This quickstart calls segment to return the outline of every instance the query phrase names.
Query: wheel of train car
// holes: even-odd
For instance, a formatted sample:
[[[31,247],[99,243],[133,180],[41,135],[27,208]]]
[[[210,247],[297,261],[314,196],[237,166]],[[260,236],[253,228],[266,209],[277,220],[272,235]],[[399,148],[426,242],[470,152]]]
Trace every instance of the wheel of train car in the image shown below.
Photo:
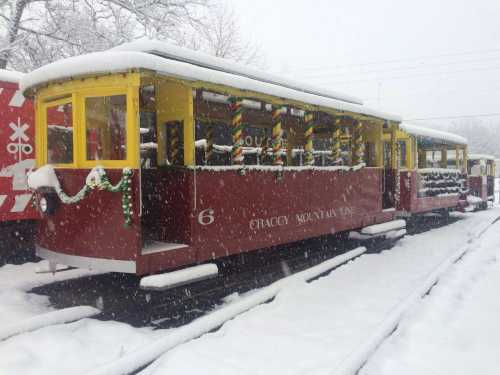
[[[45,193],[40,197],[38,207],[39,205],[40,212],[45,215],[50,215],[54,214],[59,204],[59,200],[56,194],[52,193]]]

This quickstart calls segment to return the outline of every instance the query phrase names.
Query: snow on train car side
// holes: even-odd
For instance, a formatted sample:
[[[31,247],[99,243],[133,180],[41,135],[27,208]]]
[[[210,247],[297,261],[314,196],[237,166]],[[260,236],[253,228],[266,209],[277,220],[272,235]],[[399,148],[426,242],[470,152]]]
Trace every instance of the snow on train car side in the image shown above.
[[[35,134],[34,123],[34,110],[32,101],[25,99],[18,87],[18,83],[23,74],[5,70],[0,70],[0,222],[33,219],[38,218],[38,212],[30,205],[32,194],[27,187],[27,172],[33,169],[35,165],[35,159],[34,138]]]

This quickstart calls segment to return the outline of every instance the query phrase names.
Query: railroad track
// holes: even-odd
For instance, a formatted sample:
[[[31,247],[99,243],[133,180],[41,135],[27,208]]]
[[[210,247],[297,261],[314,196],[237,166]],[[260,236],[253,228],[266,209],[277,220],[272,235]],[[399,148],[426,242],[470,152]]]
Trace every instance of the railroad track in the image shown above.
[[[395,332],[406,311],[425,296],[429,294],[444,273],[446,273],[452,265],[460,261],[468,252],[474,248],[474,243],[487,231],[496,223],[500,220],[500,216],[489,222],[479,229],[466,245],[456,251],[446,258],[429,272],[425,280],[406,297],[403,301],[392,308],[390,313],[365,340],[357,345],[357,349],[344,359],[338,367],[330,373],[337,375],[354,375],[358,374],[368,360],[372,353],[386,340]]]
[[[392,246],[393,241],[376,240],[368,242],[347,241],[343,236],[326,236],[292,244],[231,257],[218,262],[220,273],[219,277],[162,292],[143,291],[139,287],[139,278],[133,275],[117,274],[106,274],[64,281],[39,287],[32,290],[33,293],[49,296],[52,307],[65,308],[81,305],[95,306],[102,310],[99,319],[122,321],[137,327],[152,325],[159,328],[174,328],[186,324],[225,303],[225,297],[234,293],[242,294],[254,289],[263,287],[290,274],[299,272],[362,245],[367,247],[367,252],[379,252]],[[409,234],[414,234],[442,226],[448,223],[436,217],[418,219],[409,225]]]
[[[309,282],[328,272],[365,253],[366,248],[357,248],[320,264],[309,269],[290,276],[274,283],[235,303],[229,305],[175,330],[150,345],[121,358],[90,371],[87,375],[122,375],[135,374],[147,367],[162,355],[170,350],[207,332],[215,330],[227,321],[248,310],[260,304],[271,301],[282,288],[298,280]],[[409,307],[429,292],[453,263],[457,262],[472,248],[474,241],[481,237],[494,223],[500,220],[499,216],[479,229],[474,237],[465,247],[461,248],[449,256],[436,266],[427,276],[424,283],[420,285],[401,302],[393,308],[389,314],[368,337],[365,341],[361,342],[355,351],[350,354],[333,373],[341,375],[356,375],[372,353],[396,328],[403,315]]]
[[[232,257],[218,263],[220,275],[215,278],[161,292],[144,291],[139,288],[139,278],[132,275],[114,274],[107,274],[65,281],[32,289],[32,293],[48,295],[52,305],[57,308],[65,308],[76,305],[95,305],[103,311],[97,318],[105,320],[113,319],[137,326],[153,325],[159,328],[172,328],[184,325],[223,304],[226,296],[236,293],[241,294],[257,288],[263,287],[290,274],[301,271],[357,247],[356,242],[346,242],[343,238],[330,237],[310,240],[290,245]],[[378,243],[374,243],[370,248],[379,247]]]

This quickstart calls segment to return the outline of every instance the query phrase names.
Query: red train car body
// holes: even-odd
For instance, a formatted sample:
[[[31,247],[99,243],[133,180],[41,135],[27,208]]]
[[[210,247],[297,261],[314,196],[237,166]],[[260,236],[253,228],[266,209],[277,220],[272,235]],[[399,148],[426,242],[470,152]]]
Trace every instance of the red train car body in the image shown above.
[[[143,188],[143,218],[139,218],[140,207],[139,178],[136,172],[132,178],[133,219],[130,227],[124,227],[120,198],[110,192],[92,191],[84,204],[67,206],[40,222],[38,243],[40,255],[64,264],[140,274],[149,274],[186,265],[204,262],[238,253],[323,235],[336,233],[389,221],[394,218],[395,212],[382,210],[382,168],[365,168],[359,171],[324,171],[318,170],[286,171],[278,181],[274,171],[251,169],[242,177],[233,170],[167,170],[154,176],[155,184]],[[58,175],[68,195],[76,194],[84,182],[89,171],[59,171]],[[109,174],[113,182],[119,181],[120,173]],[[144,237],[151,238],[153,232],[155,240],[144,245]]]
[[[468,200],[473,207],[483,209],[488,207],[488,202],[494,202],[495,196],[495,184],[496,164],[494,155],[478,154],[470,154],[468,160],[468,185],[469,195]]]
[[[407,124],[402,124],[399,140],[399,146],[404,142],[402,154],[405,153],[405,162],[400,165],[400,186],[401,194],[398,208],[403,214],[412,215],[433,212],[445,213],[455,210],[462,210],[466,205],[465,196],[467,180],[466,175],[466,159],[467,141],[462,137],[449,133]]]
[[[35,131],[33,102],[25,98],[19,89],[18,84],[22,74],[4,70],[0,70],[0,222],[35,219],[39,217],[37,210],[31,206],[31,200],[32,194],[27,187],[27,172],[35,168]]]

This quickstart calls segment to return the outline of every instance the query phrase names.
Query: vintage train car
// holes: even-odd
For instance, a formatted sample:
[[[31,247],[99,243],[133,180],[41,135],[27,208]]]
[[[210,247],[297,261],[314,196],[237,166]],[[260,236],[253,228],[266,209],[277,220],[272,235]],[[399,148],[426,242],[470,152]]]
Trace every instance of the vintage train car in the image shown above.
[[[469,154],[467,163],[469,196],[467,198],[468,203],[473,207],[477,209],[486,209],[488,206],[488,202],[494,202],[495,198],[495,186],[496,164],[494,155],[478,154]]]
[[[37,190],[37,204],[43,216],[38,225],[37,252],[39,256],[66,265],[145,275],[205,262],[230,255],[327,234],[366,229],[364,234],[377,234],[376,224],[386,223],[379,231],[404,227],[404,221],[395,219],[395,202],[384,196],[397,190],[396,138],[400,118],[369,109],[349,97],[289,81],[195,52],[158,42],[143,41],[125,45],[118,49],[61,60],[30,73],[22,81],[23,92],[36,100],[37,142],[37,171],[30,175],[30,186]],[[60,110],[66,115],[56,121],[53,114]]]
[[[0,242],[3,248],[7,248],[14,251],[17,246],[25,246],[29,238],[33,236],[34,224],[33,220],[39,217],[37,210],[31,205],[32,194],[28,188],[27,181],[27,173],[35,167],[35,154],[34,145],[35,139],[34,110],[32,101],[25,99],[18,87],[19,81],[24,74],[6,70],[0,70]],[[5,255],[3,249],[1,256]]]
[[[467,188],[466,171],[467,149],[467,140],[460,136],[450,133],[404,123],[402,122],[398,136],[400,186],[400,194],[398,208],[403,216],[435,212],[447,215],[450,211],[463,209],[467,204],[464,197]]]

